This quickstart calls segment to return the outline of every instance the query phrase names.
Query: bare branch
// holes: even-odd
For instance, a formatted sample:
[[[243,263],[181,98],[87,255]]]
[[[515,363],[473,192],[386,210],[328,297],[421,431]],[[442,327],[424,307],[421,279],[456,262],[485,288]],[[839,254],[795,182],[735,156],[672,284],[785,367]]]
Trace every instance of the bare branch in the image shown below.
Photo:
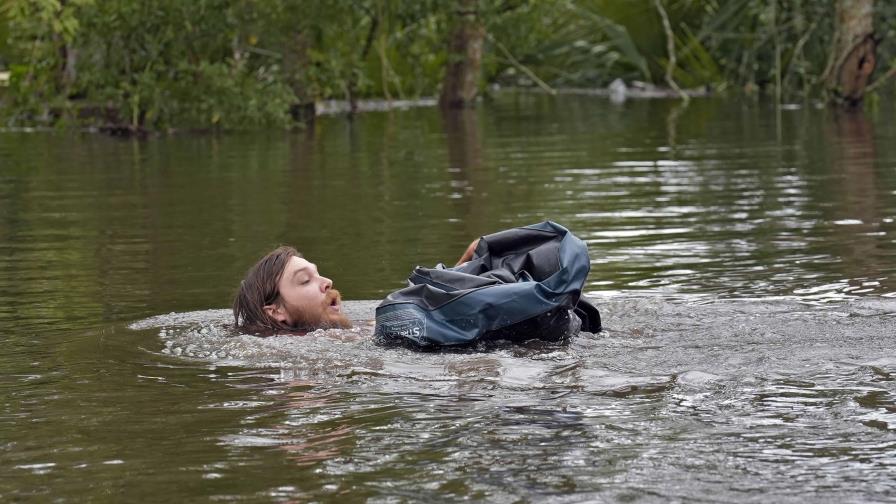
[[[542,80],[532,71],[527,67],[523,65],[517,60],[513,56],[506,47],[489,34],[488,37],[511,64],[512,65],[527,75],[531,79],[541,88],[548,93],[553,95],[557,93],[553,88]]]
[[[673,72],[677,63],[676,58],[674,34],[666,11],[662,4],[661,0],[654,0],[655,6],[660,15],[666,37],[668,58],[665,75],[665,80],[674,91],[685,101],[689,101],[689,96],[678,86],[673,77]]]
[[[870,93],[874,91],[895,75],[896,75],[896,66],[893,66],[883,75],[877,79],[865,89],[865,94]]]

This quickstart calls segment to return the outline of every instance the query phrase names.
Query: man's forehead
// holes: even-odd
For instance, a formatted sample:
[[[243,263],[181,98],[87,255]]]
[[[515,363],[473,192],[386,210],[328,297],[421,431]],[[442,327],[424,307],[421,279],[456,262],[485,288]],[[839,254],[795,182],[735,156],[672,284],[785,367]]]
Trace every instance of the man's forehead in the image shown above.
[[[311,268],[313,265],[307,259],[297,256],[293,256],[290,260],[286,267],[287,272],[295,271],[307,268]]]

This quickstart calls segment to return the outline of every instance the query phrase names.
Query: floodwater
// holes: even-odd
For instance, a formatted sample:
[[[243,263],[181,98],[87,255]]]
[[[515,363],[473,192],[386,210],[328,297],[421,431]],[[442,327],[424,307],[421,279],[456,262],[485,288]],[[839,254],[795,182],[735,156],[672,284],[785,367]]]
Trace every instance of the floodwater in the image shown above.
[[[352,120],[328,116],[305,132],[172,137],[130,141],[85,134],[0,132],[0,501],[444,501],[545,502],[794,501],[866,502],[896,499],[896,111],[889,105],[861,114],[841,114],[808,106],[778,110],[750,102],[696,99],[686,109],[671,100],[610,104],[599,98],[505,93],[470,111],[444,116],[434,109],[366,113]],[[589,244],[593,268],[585,291],[603,311],[605,332],[579,335],[567,344],[538,343],[439,353],[377,347],[369,338],[375,301],[401,285],[413,266],[453,261],[476,235],[550,218],[571,228]],[[295,244],[342,290],[355,329],[261,339],[234,333],[226,307],[242,274],[257,257],[280,243]]]

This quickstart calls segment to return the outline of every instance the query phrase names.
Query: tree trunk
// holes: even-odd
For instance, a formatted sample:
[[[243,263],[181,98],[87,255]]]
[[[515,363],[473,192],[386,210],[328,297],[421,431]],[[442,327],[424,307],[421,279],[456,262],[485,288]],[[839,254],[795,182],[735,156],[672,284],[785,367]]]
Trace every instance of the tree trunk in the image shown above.
[[[834,100],[853,107],[861,103],[867,85],[876,65],[875,49],[877,44],[873,35],[874,0],[838,0],[836,5],[837,17],[837,29],[834,45],[826,75],[826,84]]]
[[[439,101],[441,106],[447,108],[460,108],[471,106],[476,97],[480,76],[483,43],[485,36],[485,30],[478,16],[477,7],[478,0],[459,0],[456,5],[456,18],[454,27],[449,37],[448,60]]]
[[[350,109],[350,114],[354,115],[358,112],[357,97],[357,83],[360,71],[363,67],[374,41],[379,25],[379,16],[375,14],[371,14],[370,19],[370,24],[363,48],[360,53],[358,64],[359,69],[353,72],[349,78],[347,89],[348,98]]]
[[[291,43],[286,46],[283,51],[283,63],[286,76],[286,81],[292,90],[296,102],[290,106],[290,115],[296,122],[306,122],[313,121],[315,117],[315,97],[309,94],[306,73],[311,64],[308,52],[310,45],[309,39],[305,32],[297,31],[291,35]]]
[[[66,95],[67,95],[77,79],[77,71],[76,67],[77,63],[78,51],[75,49],[67,45],[63,45],[60,50],[60,56],[62,60],[61,81],[61,88],[65,90]]]

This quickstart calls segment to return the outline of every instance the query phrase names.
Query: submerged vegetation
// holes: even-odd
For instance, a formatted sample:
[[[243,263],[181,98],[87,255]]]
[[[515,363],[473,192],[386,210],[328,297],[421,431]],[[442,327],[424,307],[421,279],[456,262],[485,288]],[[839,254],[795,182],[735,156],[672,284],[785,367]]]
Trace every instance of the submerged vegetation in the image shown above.
[[[608,0],[323,0],[0,0],[0,63],[2,115],[8,124],[72,124],[129,129],[284,127],[308,115],[313,102],[326,99],[409,98],[440,95],[445,106],[464,106],[488,85],[540,86],[548,91],[564,87],[601,87],[618,78],[680,88],[706,88],[719,92],[766,95],[780,102],[808,99],[835,99],[855,105],[870,91],[879,91],[896,70],[896,4],[879,0],[634,0],[623,2]]]

